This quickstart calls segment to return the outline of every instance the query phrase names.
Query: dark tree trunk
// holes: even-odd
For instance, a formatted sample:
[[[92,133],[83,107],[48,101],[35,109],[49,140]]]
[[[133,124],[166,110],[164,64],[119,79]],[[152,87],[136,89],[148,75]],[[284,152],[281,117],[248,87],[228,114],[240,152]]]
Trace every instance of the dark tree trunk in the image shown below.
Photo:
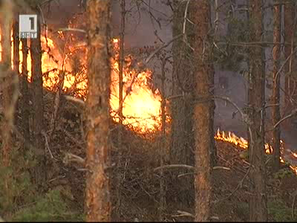
[[[284,40],[286,44],[285,47],[285,57],[286,59],[290,57],[290,58],[286,66],[285,73],[285,99],[284,97],[285,107],[284,112],[285,114],[289,114],[291,112],[292,108],[292,102],[291,97],[293,96],[296,83],[297,82],[293,80],[292,73],[293,65],[295,62],[295,56],[290,55],[293,53],[294,49],[294,32],[296,25],[296,18],[295,11],[296,3],[293,1],[288,1],[284,6]]]
[[[250,124],[249,125],[249,159],[250,165],[249,175],[251,183],[250,184],[250,221],[267,221],[267,202],[266,191],[265,168],[265,161],[264,152],[265,154],[264,139],[265,99],[265,69],[263,57],[264,53],[261,46],[258,45],[249,49],[250,66],[249,89],[248,93],[249,113]],[[250,42],[262,42],[262,0],[250,0],[250,9],[249,13],[250,25]]]
[[[14,22],[13,27],[13,69],[15,72],[15,73],[19,74],[19,24],[18,22]]]
[[[43,133],[44,129],[44,115],[43,92],[43,85],[41,60],[42,58],[42,54],[40,34],[41,30],[40,21],[40,16],[38,16],[38,30],[36,39],[31,39],[31,45],[32,71],[32,81],[33,95],[32,99],[33,103],[33,136],[34,144],[36,151],[36,157],[37,163],[34,170],[34,174],[33,178],[38,186],[42,188],[45,186],[46,178],[46,169],[45,164],[46,160],[45,153],[44,137]]]
[[[190,20],[194,23],[192,31],[193,33],[190,39],[194,50],[193,58],[196,63],[196,66],[194,70],[195,80],[196,84],[194,93],[195,97],[194,116],[195,152],[195,163],[196,167],[195,184],[195,221],[199,222],[210,221],[210,210],[211,188],[211,151],[213,151],[214,142],[213,127],[213,79],[214,71],[211,65],[211,49],[209,44],[204,44],[210,40],[208,34],[211,27],[211,17],[210,12],[211,2],[207,0],[203,0],[199,1],[193,1],[190,7]]]
[[[29,99],[28,78],[28,70],[27,66],[28,50],[27,39],[23,39],[21,40],[22,44],[22,57],[23,59],[22,64],[20,84],[20,91],[21,95],[20,100],[20,108],[21,124],[22,132],[25,138],[25,139],[30,141],[30,129],[29,124],[30,114]]]
[[[110,62],[110,24],[111,20],[110,13],[110,0],[101,1],[90,0],[87,2],[88,42],[88,77],[89,85],[86,108],[87,126],[87,164],[88,172],[86,186],[86,199],[87,221],[111,221],[110,184],[109,174],[110,162],[110,151],[109,138],[110,130],[109,126],[110,106],[109,102],[110,94],[111,73]]]
[[[181,164],[194,165],[194,137],[192,129],[193,127],[192,121],[193,113],[193,106],[188,97],[180,97],[181,95],[188,96],[192,91],[192,87],[193,79],[190,62],[191,53],[189,49],[182,40],[182,37],[173,42],[173,78],[172,76],[173,81],[172,92],[173,96],[178,96],[171,103],[172,126],[171,139],[170,160],[171,164]],[[176,177],[180,174],[187,173],[183,170],[178,170],[173,176],[176,183],[175,185],[179,192],[174,199],[178,202],[191,207],[194,203],[194,197],[193,176],[189,175],[182,178],[183,179]],[[173,37],[175,37],[182,34],[183,30],[183,19],[186,6],[186,2],[182,2],[177,0],[173,0],[174,11],[173,24]]]
[[[272,120],[274,126],[280,119],[280,75],[278,72],[280,68],[279,62],[280,60],[280,46],[279,44],[275,44],[273,48],[273,86],[272,99],[272,103],[274,106],[272,108]],[[274,171],[275,171],[279,170],[280,166],[280,137],[281,133],[280,126],[279,124],[273,131],[273,143],[272,145],[274,150],[273,153],[273,161]],[[274,8],[274,25],[273,38],[275,43],[280,43],[281,41],[281,6],[279,5],[275,5]]]

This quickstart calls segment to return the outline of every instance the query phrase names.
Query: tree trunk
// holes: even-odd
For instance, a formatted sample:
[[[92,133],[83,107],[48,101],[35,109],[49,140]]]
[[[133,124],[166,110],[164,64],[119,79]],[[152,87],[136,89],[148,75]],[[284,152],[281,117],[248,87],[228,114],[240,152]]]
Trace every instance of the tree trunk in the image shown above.
[[[10,39],[11,35],[12,13],[12,3],[7,0],[2,3],[0,10],[4,12],[0,17],[3,23],[2,24],[2,63],[0,69],[0,86],[3,93],[3,112],[4,116],[1,128],[2,140],[2,152],[3,164],[7,167],[9,164],[9,154],[11,146],[11,131],[13,123],[14,117],[14,112],[12,108],[12,99],[11,95],[12,81],[13,78],[11,68],[11,43]]]
[[[165,105],[166,107],[165,90],[166,73],[165,69],[166,63],[167,58],[162,58],[161,63],[161,94],[162,98],[161,105],[161,117],[162,123],[160,137],[160,149],[159,153],[160,159],[160,166],[164,166],[165,164],[166,158],[166,150],[167,152],[166,145],[166,116]],[[166,208],[166,189],[167,185],[166,184],[166,180],[163,169],[161,169],[160,172],[160,193],[159,197],[160,197],[159,203],[160,201],[159,210],[159,220],[160,222],[164,221],[165,212]]]
[[[14,22],[13,27],[13,69],[15,72],[15,73],[19,74],[19,24],[18,22]]]
[[[119,120],[118,133],[117,156],[117,179],[117,183],[116,194],[117,192],[116,201],[117,199],[116,208],[116,213],[118,217],[119,218],[120,218],[121,206],[121,199],[122,201],[121,195],[122,173],[121,169],[122,167],[122,142],[123,128],[123,124],[122,126],[124,116],[123,115],[123,106],[124,102],[123,97],[123,89],[124,85],[123,78],[124,71],[125,55],[125,50],[124,46],[125,40],[125,31],[126,11],[125,0],[121,0],[120,2],[121,12],[121,22],[120,43],[119,62],[119,105],[118,112]]]
[[[275,44],[273,48],[273,86],[272,99],[272,103],[274,106],[272,108],[272,122],[274,126],[280,119],[280,74],[278,74],[280,67],[279,63],[280,59],[280,44]],[[280,167],[280,137],[281,133],[280,126],[279,124],[273,131],[273,143],[272,145],[274,150],[273,153],[273,161],[274,171],[278,171]],[[281,41],[281,5],[275,5],[274,8],[274,22],[273,41],[276,43],[280,43]]]
[[[194,165],[194,154],[193,150],[194,144],[194,137],[192,129],[193,125],[192,123],[193,107],[190,101],[187,97],[178,97],[172,101],[171,106],[172,124],[171,139],[170,160],[171,164],[181,164]],[[173,81],[172,92],[173,96],[189,95],[192,90],[190,86],[193,82],[193,77],[191,73],[190,66],[191,62],[190,61],[191,53],[189,49],[182,40],[182,37],[173,42],[172,50],[173,52]],[[181,203],[186,206],[191,207],[194,203],[194,197],[193,176],[189,175],[182,178],[183,179],[176,177],[187,172],[183,170],[178,170],[173,175],[173,180],[176,182],[175,187],[180,191],[175,197],[175,202]],[[173,21],[173,38],[183,33],[183,20],[186,6],[186,2],[182,2],[178,0],[174,0],[173,3],[174,10]]]
[[[286,66],[285,73],[285,99],[284,97],[285,107],[284,111],[285,115],[290,113],[292,109],[292,105],[291,98],[294,93],[294,84],[296,84],[292,77],[292,68],[295,60],[295,56],[290,56],[293,52],[294,48],[294,30],[296,26],[295,9],[295,3],[296,2],[292,1],[285,4],[284,5],[284,40],[286,44],[285,47],[285,56],[286,60],[289,56],[290,57],[289,61]]]
[[[248,93],[249,113],[249,118],[251,122],[249,125],[249,159],[250,165],[249,174],[251,182],[250,187],[250,221],[267,221],[267,202],[266,193],[265,170],[265,159],[264,154],[265,150],[264,143],[264,133],[265,105],[265,69],[263,57],[264,53],[261,46],[257,45],[249,49],[250,67],[249,89]],[[250,42],[262,42],[262,1],[260,0],[250,0],[250,9],[249,13],[250,21]]]
[[[22,70],[21,68],[22,74],[21,72],[20,87],[21,96],[20,98],[21,122],[22,132],[25,138],[25,139],[30,141],[30,127],[29,122],[30,114],[29,99],[28,78],[28,71],[27,64],[28,50],[27,39],[23,39],[21,40],[22,44],[22,59],[23,57],[22,64]]]
[[[34,170],[34,179],[36,184],[42,188],[45,186],[46,178],[46,169],[45,165],[46,159],[45,154],[44,135],[42,134],[44,130],[44,115],[43,92],[42,65],[41,64],[42,54],[40,34],[41,30],[40,21],[40,17],[38,14],[38,19],[37,24],[38,28],[37,37],[36,39],[31,39],[31,45],[30,50],[31,48],[32,68],[32,81],[33,95],[32,99],[33,103],[33,135],[34,145],[36,149],[36,155],[35,153],[37,163]]]
[[[88,26],[89,30],[87,31],[88,37],[88,75],[89,87],[87,99],[87,106],[86,110],[87,120],[87,164],[88,172],[86,186],[86,199],[87,221],[111,221],[110,187],[109,183],[110,153],[109,137],[110,131],[109,127],[110,123],[110,107],[109,103],[111,78],[110,57],[110,24],[111,20],[110,13],[110,0],[103,1],[89,0],[87,3]]]
[[[191,37],[192,46],[194,50],[193,58],[196,63],[196,66],[194,72],[196,85],[194,93],[195,94],[194,117],[195,150],[195,158],[196,172],[194,185],[196,194],[195,199],[195,221],[199,222],[202,221],[209,221],[210,219],[211,180],[211,158],[210,154],[214,145],[213,124],[213,91],[211,90],[213,87],[213,70],[211,64],[211,50],[205,43],[209,41],[208,33],[209,33],[211,26],[211,17],[210,12],[211,2],[207,0],[202,0],[200,1],[193,1],[190,6],[190,20],[194,23],[192,31],[193,33]]]

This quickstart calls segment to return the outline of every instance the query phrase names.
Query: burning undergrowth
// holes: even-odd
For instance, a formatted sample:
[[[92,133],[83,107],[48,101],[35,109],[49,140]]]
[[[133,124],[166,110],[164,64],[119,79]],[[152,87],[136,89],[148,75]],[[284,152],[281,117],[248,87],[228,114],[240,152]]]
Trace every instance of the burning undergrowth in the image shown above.
[[[164,136],[169,143],[169,132],[165,136],[160,134],[161,116],[160,112],[162,96],[158,90],[153,90],[152,72],[148,69],[139,70],[135,67],[136,61],[132,55],[128,55],[125,60],[124,73],[124,101],[123,114],[125,118],[123,121],[121,142],[118,141],[119,120],[118,113],[119,104],[118,79],[119,68],[118,59],[118,39],[114,39],[112,43],[115,51],[113,58],[111,58],[112,70],[111,96],[110,103],[112,109],[111,114],[111,151],[112,163],[111,174],[112,202],[114,208],[120,197],[121,205],[118,211],[121,215],[114,218],[124,221],[158,221],[159,195],[159,187],[160,173],[154,170],[159,167],[161,140]],[[77,211],[83,212],[84,206],[84,200],[85,168],[84,163],[86,143],[83,109],[80,105],[66,100],[62,97],[58,105],[59,109],[57,117],[53,117],[53,108],[57,106],[55,102],[55,93],[60,87],[65,94],[85,99],[87,91],[86,66],[86,56],[85,43],[72,32],[68,31],[78,27],[70,23],[67,31],[59,30],[53,33],[47,33],[41,38],[44,51],[42,60],[44,77],[44,86],[47,90],[45,96],[45,116],[48,135],[46,139],[48,179],[49,188],[62,187],[65,200],[71,203]],[[246,140],[235,135],[218,132],[216,136],[218,152],[218,165],[229,169],[218,169],[213,171],[213,220],[226,221],[243,221],[247,220],[248,186],[248,161],[240,157],[241,152],[248,147]],[[179,209],[184,205],[174,203],[172,198],[179,193],[179,188],[172,187],[167,190],[168,206],[165,217],[165,221],[191,220],[184,211],[192,214],[194,209],[184,210]],[[296,176],[282,176],[273,177],[269,179],[269,192],[277,190],[279,199],[286,199],[282,188],[284,180],[296,182]],[[171,171],[166,171],[164,176],[168,185],[175,185]],[[272,149],[267,143],[266,149],[269,154]],[[292,191],[291,187],[287,186],[286,191]],[[31,63],[29,59],[28,66],[30,70]],[[284,169],[290,174],[290,168]],[[289,201],[286,206],[292,205]],[[189,173],[191,177],[194,173]]]
[[[113,121],[111,129],[111,154],[113,166],[111,170],[111,193],[112,205],[115,210],[119,195],[122,201],[119,210],[120,216],[114,216],[113,220],[130,221],[158,221],[159,187],[160,173],[154,170],[160,166],[159,161],[160,136],[156,133],[154,138],[146,139],[128,128],[122,127],[122,144],[118,143],[119,124]],[[56,187],[60,185],[64,187],[70,186],[70,192],[71,196],[67,195],[66,199],[71,199],[77,209],[83,212],[83,202],[78,202],[84,200],[85,173],[84,160],[86,143],[81,120],[81,113],[75,109],[77,105],[66,101],[65,106],[61,108],[61,116],[52,137],[50,146],[54,159],[48,154],[48,163],[51,174],[49,180],[51,187]],[[249,164],[247,158],[240,155],[245,151],[239,146],[233,143],[216,139],[216,145],[218,152],[218,166],[226,167],[226,169],[214,169],[212,177],[213,184],[212,213],[213,220],[224,221],[248,221],[248,189],[249,183],[248,174]],[[289,211],[293,203],[293,195],[297,179],[289,167],[284,165],[282,170],[276,174],[268,174],[268,185],[269,203],[274,209],[276,204]],[[187,217],[185,213],[193,213],[193,209],[183,209],[184,204],[175,203],[173,198],[179,193],[181,189],[169,186],[174,184],[173,171],[167,170],[164,176],[168,185],[167,192],[167,200],[166,221],[181,221],[192,220],[191,217]],[[273,212],[269,214],[271,220],[277,219]],[[166,135],[166,140],[169,141],[169,135]],[[116,193],[119,188],[120,194]],[[268,153],[267,161],[270,155]]]

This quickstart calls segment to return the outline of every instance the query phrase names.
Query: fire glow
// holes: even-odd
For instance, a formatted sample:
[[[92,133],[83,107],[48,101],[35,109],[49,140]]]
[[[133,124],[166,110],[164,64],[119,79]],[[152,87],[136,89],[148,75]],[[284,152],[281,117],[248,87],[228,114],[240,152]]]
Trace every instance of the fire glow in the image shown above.
[[[139,72],[131,66],[133,59],[129,54],[125,59],[125,65],[123,71],[123,102],[122,111],[123,117],[122,124],[132,129],[136,132],[141,133],[154,132],[160,129],[161,123],[161,93],[157,90],[152,90],[151,84],[152,72],[148,69]],[[59,82],[62,80],[62,88],[65,93],[74,92],[74,96],[86,100],[87,84],[87,72],[86,68],[87,60],[87,53],[85,45],[74,44],[65,44],[63,53],[52,39],[47,36],[41,35],[41,43],[43,52],[42,57],[43,86],[51,91],[56,91]],[[119,122],[119,117],[118,113],[119,107],[119,39],[113,39],[113,48],[115,52],[115,58],[111,58],[112,73],[111,74],[111,93],[110,98],[111,114],[115,122]],[[75,70],[71,58],[77,50],[83,51],[83,55],[79,60],[80,68],[79,75]],[[27,66],[28,74],[28,81],[31,81],[31,54],[28,50]],[[23,61],[22,48],[22,43],[20,40],[19,49],[19,57],[20,61],[19,68],[19,72],[22,73],[22,65]],[[12,70],[13,68],[13,38],[11,35],[11,44]],[[66,39],[63,32],[59,31],[58,36],[62,41]],[[70,34],[72,39],[75,39],[73,34]],[[2,49],[0,43],[0,50]],[[70,43],[69,38],[67,39]]]
[[[153,131],[158,130],[161,124],[161,93],[157,90],[153,91],[150,85],[152,75],[151,71],[147,69],[141,72],[137,72],[136,70],[131,67],[132,60],[130,56],[127,56],[125,59],[126,66],[124,66],[123,71],[123,108],[122,112],[124,119],[122,123],[125,125],[134,127],[132,128],[139,132],[144,133],[148,131]],[[114,59],[111,59],[112,68],[112,73],[111,78],[112,82],[111,87],[111,95],[110,102],[112,110],[115,112],[113,116],[115,121],[119,122],[118,112],[119,106],[119,39],[113,39],[113,44],[116,54]]]
[[[228,132],[221,131],[218,129],[216,134],[214,138],[217,140],[221,141],[228,142],[237,146],[240,148],[245,150],[248,149],[248,141],[245,139],[241,137],[236,136],[234,133],[230,132],[226,133]],[[265,145],[265,150],[266,154],[270,154],[274,151],[273,150],[272,146],[267,143]],[[297,166],[290,165],[290,167],[295,173],[297,176]],[[282,156],[285,150],[283,143],[283,141],[279,141],[281,142],[281,152]],[[297,154],[292,152],[293,151],[286,151],[293,157],[297,158]],[[285,161],[283,157],[280,157],[280,161],[283,163],[285,163]]]
[[[125,65],[123,71],[123,108],[122,113],[124,118],[122,123],[137,132],[140,133],[154,132],[160,130],[161,122],[161,93],[157,90],[153,91],[151,85],[152,72],[147,69],[140,72],[131,66],[133,59],[130,55],[125,58]],[[64,74],[62,86],[64,92],[66,93],[70,90],[75,90],[79,89],[79,94],[73,95],[85,99],[87,90],[87,69],[86,71],[87,53],[85,49],[84,54],[84,56],[80,58],[79,63],[83,66],[79,75],[69,59],[78,50],[86,48],[84,44],[76,46],[68,45],[67,53],[61,53],[52,38],[42,36],[41,40],[43,52],[42,57],[42,61],[43,83],[44,87],[55,92],[55,87]],[[115,122],[119,122],[119,114],[118,116],[119,103],[119,39],[113,39],[113,45],[115,52],[115,58],[111,58],[112,71],[111,76],[111,94],[110,98],[111,114]],[[218,130],[214,138],[217,140],[231,143],[243,149],[248,149],[248,140],[237,136],[233,133]],[[31,54],[28,50],[27,66],[28,72],[28,79],[30,82],[31,72]],[[22,52],[22,43],[20,40],[19,51],[20,62],[19,67],[19,72],[22,73],[22,65],[23,61]],[[265,150],[267,154],[271,154],[273,150],[272,146],[266,143]],[[2,52],[1,31],[0,34],[0,62],[2,59]],[[281,149],[282,153],[281,162],[285,162],[283,156],[284,146],[281,140]],[[12,63],[13,61],[13,38],[11,37],[12,46],[11,49]],[[297,166],[291,166],[290,167],[297,175]],[[297,154],[290,151],[290,156],[296,159]],[[58,32],[60,38],[63,38],[63,32]]]

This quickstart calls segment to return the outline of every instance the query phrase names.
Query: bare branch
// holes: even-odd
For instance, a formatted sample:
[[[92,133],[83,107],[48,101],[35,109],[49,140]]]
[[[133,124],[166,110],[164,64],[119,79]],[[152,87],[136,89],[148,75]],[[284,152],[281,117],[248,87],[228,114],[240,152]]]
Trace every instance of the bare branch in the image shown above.
[[[169,165],[166,165],[155,168],[154,171],[156,171],[164,169],[177,168],[184,168],[188,169],[193,170],[195,171],[195,167],[189,165],[181,164],[173,164]],[[214,170],[221,169],[226,170],[230,170],[230,168],[221,166],[214,166],[213,168]]]
[[[156,50],[148,56],[148,57],[144,62],[144,64],[146,64],[159,52],[164,48],[165,48],[171,44],[173,42],[183,36],[181,33],[180,35],[178,35],[165,44],[164,44],[161,46]]]
[[[184,14],[183,29],[183,40],[186,44],[187,41],[186,30],[186,25],[187,19],[188,9],[190,1],[191,0],[187,0],[186,6]]]
[[[86,34],[86,31],[82,29],[74,28],[58,28],[60,29],[53,31],[56,32],[61,31],[66,32],[64,31],[78,32]]]
[[[177,213],[179,214],[175,215],[172,215],[172,217],[189,217],[194,218],[196,217],[192,214],[188,212],[178,210]]]
[[[274,129],[284,121],[296,115],[297,113],[297,109],[294,109],[290,114],[286,116],[281,119],[274,125],[272,129],[266,131],[272,131]]]
[[[171,165],[166,165],[159,167],[155,168],[154,171],[157,171],[163,169],[167,168],[165,169],[172,168],[184,168],[192,170],[195,170],[195,167],[187,165],[179,164],[173,164]]]

